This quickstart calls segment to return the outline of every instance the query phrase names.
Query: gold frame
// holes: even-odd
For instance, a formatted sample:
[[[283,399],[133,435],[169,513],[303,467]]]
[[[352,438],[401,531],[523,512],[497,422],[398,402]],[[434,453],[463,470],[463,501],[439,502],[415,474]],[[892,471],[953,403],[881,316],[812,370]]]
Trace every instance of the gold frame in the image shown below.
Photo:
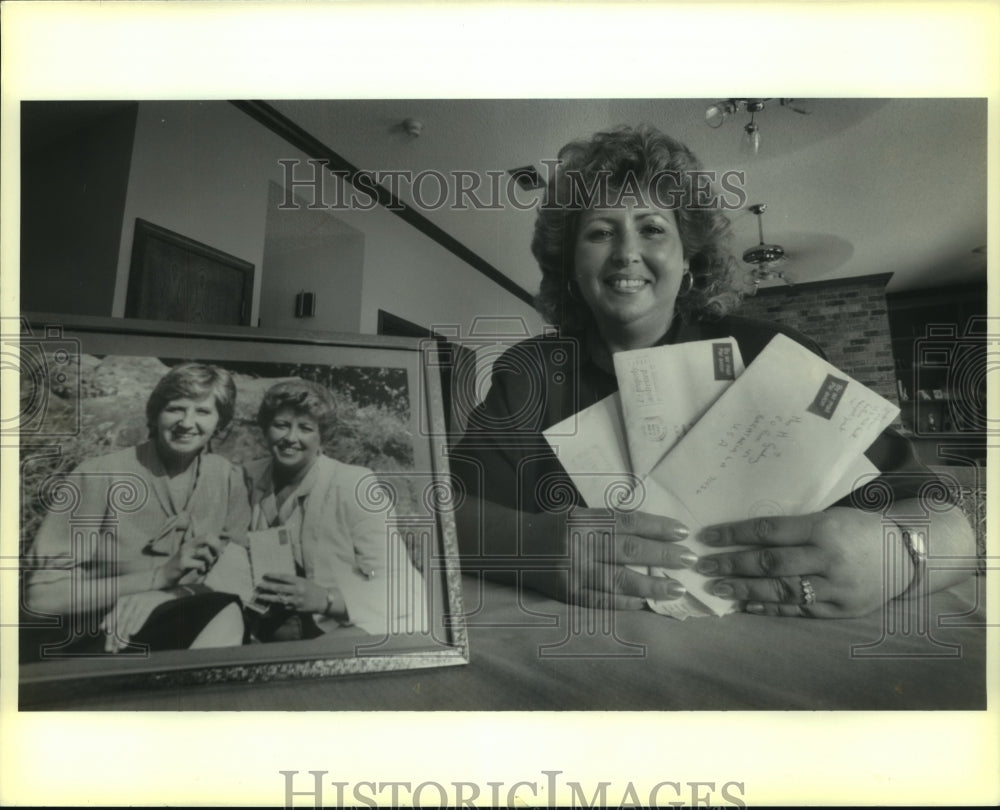
[[[37,414],[53,393],[48,375],[42,384],[26,391],[23,380],[42,378],[28,367],[44,370],[46,352],[61,351],[60,360],[71,367],[82,353],[203,360],[223,365],[227,362],[406,368],[414,469],[400,474],[422,486],[421,518],[393,515],[398,520],[419,519],[433,541],[424,572],[431,614],[429,633],[386,637],[359,645],[356,637],[335,643],[336,633],[313,640],[250,645],[234,648],[152,652],[140,657],[105,656],[21,664],[19,693],[21,708],[65,707],[68,700],[97,691],[239,681],[245,682],[348,675],[465,664],[469,657],[453,510],[461,489],[452,486],[446,452],[447,438],[435,340],[331,333],[262,330],[248,327],[210,327],[151,321],[38,314],[24,314],[17,339],[22,370],[22,408],[19,436],[22,474],[32,453],[59,453],[68,434],[46,436],[39,433]],[[22,556],[29,538],[22,538]]]

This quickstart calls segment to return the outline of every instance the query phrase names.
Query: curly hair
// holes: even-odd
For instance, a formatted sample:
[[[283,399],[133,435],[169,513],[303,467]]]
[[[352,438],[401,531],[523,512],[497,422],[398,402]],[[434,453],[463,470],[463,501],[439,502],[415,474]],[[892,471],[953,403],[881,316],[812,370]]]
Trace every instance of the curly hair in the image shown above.
[[[336,423],[335,402],[330,391],[321,385],[307,380],[296,379],[276,383],[265,392],[258,410],[257,419],[258,426],[266,432],[277,413],[288,408],[297,414],[310,416],[317,423],[321,441],[325,442],[330,438]]]
[[[677,298],[676,311],[687,320],[718,317],[734,309],[741,297],[735,283],[736,261],[725,246],[730,232],[729,218],[718,208],[692,205],[694,183],[690,173],[703,169],[699,161],[686,146],[651,126],[623,127],[596,133],[591,139],[571,141],[560,150],[558,167],[550,177],[544,200],[537,214],[531,248],[543,274],[534,306],[548,322],[568,330],[583,330],[592,325],[593,317],[587,306],[567,289],[572,278],[574,247],[581,213],[594,198],[586,193],[595,189],[654,189],[657,200],[670,199],[693,281],[691,291]]]
[[[155,425],[159,416],[168,404],[174,400],[187,398],[197,400],[213,393],[219,418],[216,430],[220,431],[226,428],[233,418],[237,394],[235,384],[230,373],[225,369],[212,365],[194,362],[187,362],[175,366],[160,379],[149,396],[146,405],[146,419],[151,438],[155,433]]]

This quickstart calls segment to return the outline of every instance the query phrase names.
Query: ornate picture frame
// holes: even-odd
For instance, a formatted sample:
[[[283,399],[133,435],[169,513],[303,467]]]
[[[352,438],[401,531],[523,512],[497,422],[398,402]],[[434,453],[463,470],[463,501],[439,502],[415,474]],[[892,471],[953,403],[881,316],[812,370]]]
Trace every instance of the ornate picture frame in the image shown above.
[[[18,552],[21,562],[20,630],[21,656],[19,700],[22,709],[73,708],[73,699],[104,690],[337,676],[465,664],[469,659],[453,513],[460,490],[451,482],[445,450],[447,438],[435,340],[306,332],[276,332],[243,327],[203,327],[151,321],[36,314],[22,316],[18,336],[6,335],[4,343],[18,343],[21,378],[21,411],[19,419],[21,526]],[[186,360],[228,369],[236,383],[237,399],[233,420],[209,450],[240,466],[267,451],[254,420],[261,393],[275,381],[291,378],[311,379],[329,388],[338,405],[339,427],[326,454],[367,471],[355,491],[363,509],[385,515],[388,543],[395,534],[423,585],[409,618],[388,625],[385,635],[330,632],[313,638],[204,649],[179,649],[123,654],[60,655],[60,644],[37,647],[32,630],[62,631],[64,636],[104,630],[76,626],[69,618],[29,610],[25,584],[38,564],[32,554],[33,537],[50,511],[63,511],[74,533],[94,517],[74,513],[73,494],[64,483],[81,461],[135,446],[145,438],[145,400],[162,371]],[[106,512],[134,510],[145,495],[127,487],[113,493],[108,485]]]

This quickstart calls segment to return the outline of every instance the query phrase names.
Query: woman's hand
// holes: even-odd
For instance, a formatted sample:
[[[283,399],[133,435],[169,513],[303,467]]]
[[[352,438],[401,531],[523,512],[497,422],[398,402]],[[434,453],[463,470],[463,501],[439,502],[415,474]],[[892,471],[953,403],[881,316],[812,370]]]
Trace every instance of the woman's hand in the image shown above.
[[[717,596],[742,601],[747,612],[775,616],[806,616],[820,618],[840,618],[866,615],[905,590],[913,576],[913,565],[902,543],[897,541],[892,549],[891,571],[887,573],[883,550],[884,520],[882,515],[844,507],[835,507],[823,512],[802,516],[783,516],[760,518],[711,527],[702,532],[700,539],[710,546],[742,545],[750,548],[701,557],[695,569],[718,579],[710,588]]]
[[[219,536],[211,534],[196,535],[193,531],[188,531],[176,552],[163,564],[156,569],[152,581],[152,589],[168,588],[179,584],[191,584],[201,581],[218,559],[227,541]]]
[[[327,611],[329,593],[340,594],[335,588],[331,591],[306,578],[291,575],[267,573],[263,575],[261,583],[257,586],[256,601],[273,605],[279,605],[300,612],[322,614]],[[330,614],[336,614],[338,606],[334,604]],[[346,604],[343,611],[346,613]]]
[[[125,647],[133,636],[139,632],[149,618],[154,609],[161,604],[176,599],[175,595],[167,591],[156,590],[131,594],[119,598],[114,607],[103,619],[101,626],[106,635],[105,652],[116,653]]]
[[[640,573],[626,566],[648,567],[652,566],[674,569],[689,567],[697,561],[696,554],[677,543],[688,536],[688,529],[676,520],[641,512],[616,512],[612,523],[606,510],[577,508],[566,523],[564,547],[569,559],[568,572],[529,572],[526,580],[532,587],[558,599],[593,607],[636,610],[645,607],[647,600],[673,600],[685,595],[685,588],[675,580]]]

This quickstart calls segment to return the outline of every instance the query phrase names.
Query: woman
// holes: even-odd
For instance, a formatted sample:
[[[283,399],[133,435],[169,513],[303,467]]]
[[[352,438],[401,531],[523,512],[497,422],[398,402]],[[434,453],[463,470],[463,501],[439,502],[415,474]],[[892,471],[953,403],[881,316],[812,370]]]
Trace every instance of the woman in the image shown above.
[[[146,644],[155,649],[241,644],[244,629],[235,596],[210,591],[202,582],[231,535],[244,535],[251,516],[243,471],[225,459],[208,451],[210,440],[232,420],[237,390],[228,371],[196,362],[177,365],[158,381],[145,406],[149,440],[136,446],[82,462],[61,484],[71,494],[72,508],[48,512],[33,542],[25,599],[30,611],[73,617],[73,628],[102,627],[105,638],[100,641],[106,651],[119,652],[132,642]],[[87,634],[70,639],[65,651],[94,647],[95,637]]]
[[[412,627],[424,608],[422,575],[410,564],[405,548],[382,514],[364,509],[359,500],[359,487],[372,471],[342,463],[323,455],[323,446],[332,436],[336,409],[330,391],[317,384],[300,379],[275,384],[264,395],[257,418],[272,456],[248,466],[252,481],[252,530],[284,527],[289,533],[296,574],[265,572],[256,590],[256,600],[270,607],[264,616],[252,622],[253,633],[262,641],[313,637],[351,625],[371,635],[384,635],[389,631],[402,632]]]
[[[729,221],[705,193],[700,163],[685,146],[652,128],[615,129],[565,146],[536,221],[532,249],[543,274],[536,306],[548,322],[562,327],[562,338],[533,338],[511,348],[495,363],[491,388],[452,455],[452,466],[472,496],[457,515],[460,542],[464,555],[533,556],[569,560],[562,572],[541,571],[520,556],[524,582],[554,597],[595,606],[640,610],[648,600],[678,599],[686,592],[679,582],[640,573],[626,566],[691,567],[716,579],[712,590],[750,613],[787,616],[843,617],[867,614],[917,584],[925,555],[915,544],[897,543],[892,555],[902,574],[899,585],[886,594],[882,580],[883,515],[838,505],[818,514],[738,523],[707,528],[700,538],[722,552],[698,558],[678,543],[688,535],[688,528],[674,519],[640,512],[615,514],[616,530],[612,544],[587,544],[568,531],[566,511],[545,508],[546,485],[557,479],[576,492],[540,432],[618,390],[611,356],[616,352],[733,335],[748,365],[778,331],[821,354],[815,343],[785,327],[728,315],[740,299],[734,283],[735,263],[724,247]],[[894,515],[912,514],[913,470],[920,470],[908,441],[888,430],[867,453],[895,491]],[[972,530],[957,510],[932,516],[935,554],[974,555]],[[941,589],[966,577],[966,570],[936,575],[931,585]],[[746,551],[721,551],[726,545],[754,546]]]

